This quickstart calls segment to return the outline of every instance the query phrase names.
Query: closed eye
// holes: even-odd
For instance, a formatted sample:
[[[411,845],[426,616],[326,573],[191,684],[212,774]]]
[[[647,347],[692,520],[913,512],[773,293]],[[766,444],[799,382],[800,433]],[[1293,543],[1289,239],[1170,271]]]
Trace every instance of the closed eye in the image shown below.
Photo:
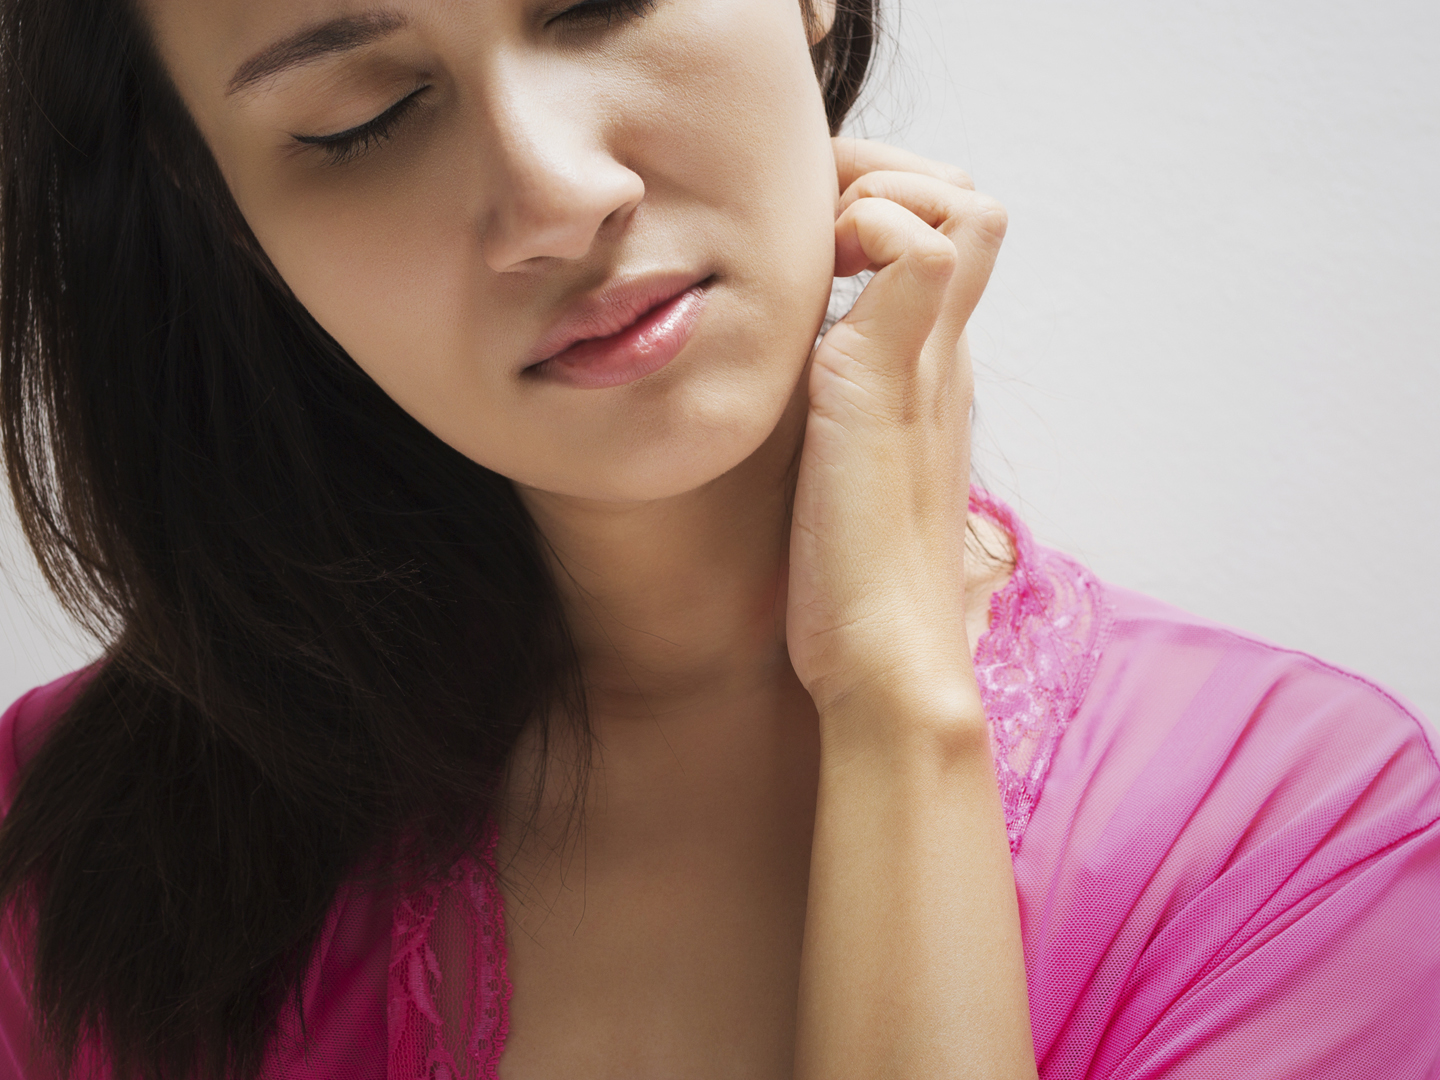
[[[317,135],[292,135],[293,140],[305,145],[318,147],[324,152],[327,164],[341,164],[362,156],[391,137],[396,127],[418,102],[420,96],[432,88],[427,84],[419,87],[369,121],[333,134]]]
[[[657,0],[585,0],[555,15],[555,21],[576,26],[584,26],[599,23],[608,28],[612,23],[645,16],[656,6]]]
[[[343,131],[320,135],[293,134],[292,138],[300,144],[317,147],[324,153],[327,164],[340,165],[363,156],[392,137],[394,130],[431,87],[427,84],[419,87],[370,120]],[[641,18],[654,9],[659,0],[583,0],[555,16],[555,21],[576,29],[586,29],[597,24],[609,29],[615,22]]]

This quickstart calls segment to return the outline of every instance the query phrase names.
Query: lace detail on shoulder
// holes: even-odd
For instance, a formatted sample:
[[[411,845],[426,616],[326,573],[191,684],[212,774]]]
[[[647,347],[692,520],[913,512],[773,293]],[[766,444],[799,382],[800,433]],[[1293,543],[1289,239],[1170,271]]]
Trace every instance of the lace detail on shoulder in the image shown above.
[[[989,628],[976,645],[975,670],[990,728],[992,748],[1011,852],[1017,852],[1025,829],[1037,803],[1059,739],[1076,712],[1090,684],[1113,621],[1113,612],[1097,579],[1078,563],[1051,549],[1037,547],[1029,531],[1008,506],[982,490],[972,488],[970,508],[994,521],[1011,535],[1016,567],[1009,581],[991,599]]]
[[[509,1026],[508,1007],[512,989],[507,976],[503,902],[493,858],[498,831],[492,822],[485,839],[482,861],[462,860],[446,880],[427,885],[401,900],[394,909],[387,995],[388,1060],[387,1077],[391,1080],[497,1080],[497,1065]]]

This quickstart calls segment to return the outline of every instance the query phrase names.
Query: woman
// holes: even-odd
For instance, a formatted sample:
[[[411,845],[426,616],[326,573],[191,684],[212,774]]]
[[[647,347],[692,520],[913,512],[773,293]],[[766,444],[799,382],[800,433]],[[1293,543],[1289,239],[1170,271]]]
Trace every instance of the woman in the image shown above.
[[[1440,1067],[1440,947],[1409,929],[1440,900],[1440,768],[1418,720],[1369,683],[1098,583],[978,490],[966,501],[970,375],[963,334],[1005,233],[1004,213],[955,170],[874,144],[833,139],[869,62],[872,10],[763,0],[405,0],[370,8],[329,0],[10,0],[5,7],[2,386],[7,461],[22,520],[54,587],[108,642],[103,662],[16,702],[0,730],[0,894],[9,905],[1,1067],[16,1075],[383,1077],[662,1075],[987,1077],[1430,1076]],[[833,277],[875,276],[817,345]]]

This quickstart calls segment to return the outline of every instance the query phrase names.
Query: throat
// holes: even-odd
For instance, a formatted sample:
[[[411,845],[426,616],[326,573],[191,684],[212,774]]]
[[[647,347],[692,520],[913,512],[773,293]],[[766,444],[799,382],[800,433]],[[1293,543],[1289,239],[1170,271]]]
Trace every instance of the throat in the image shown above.
[[[693,853],[736,860],[775,858],[791,865],[798,849],[807,855],[819,767],[819,722],[812,702],[787,663],[771,679],[756,679],[704,699],[688,696],[646,708],[592,709],[588,744],[562,731],[547,741],[536,729],[525,732],[512,755],[499,852],[503,863],[524,863],[529,880],[552,882],[551,896],[532,898],[546,912],[558,901],[563,881],[573,881],[573,863],[664,869],[684,864]]]

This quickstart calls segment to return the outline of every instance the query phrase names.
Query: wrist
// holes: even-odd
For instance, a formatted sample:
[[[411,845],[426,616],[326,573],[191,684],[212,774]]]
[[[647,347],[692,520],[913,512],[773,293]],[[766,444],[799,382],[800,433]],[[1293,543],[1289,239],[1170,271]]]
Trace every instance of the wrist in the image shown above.
[[[982,754],[989,760],[989,730],[978,688],[967,664],[964,673],[952,672],[945,677],[863,680],[823,702],[817,701],[823,764],[864,761],[891,764],[903,762],[930,762],[941,764]]]

